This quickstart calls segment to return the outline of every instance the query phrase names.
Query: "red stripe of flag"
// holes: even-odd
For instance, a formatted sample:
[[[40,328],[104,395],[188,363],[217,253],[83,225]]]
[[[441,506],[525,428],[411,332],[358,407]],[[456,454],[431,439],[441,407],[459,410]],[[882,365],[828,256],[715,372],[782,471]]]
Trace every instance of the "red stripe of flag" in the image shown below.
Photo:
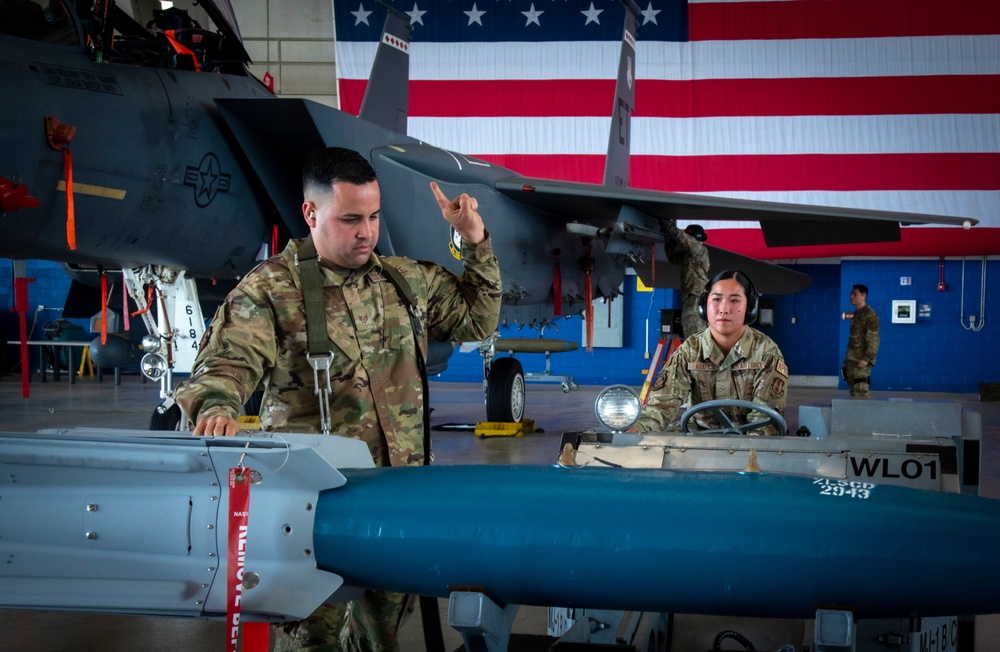
[[[929,154],[821,154],[795,155],[631,156],[631,187],[695,193],[714,192],[822,190],[837,191],[900,190],[1000,190],[1000,153],[933,153]],[[483,155],[478,158],[512,169],[525,176],[595,183],[602,183],[605,157],[601,155]]]
[[[682,118],[739,116],[988,114],[1000,112],[1000,75],[937,75],[905,77],[730,79],[679,81],[639,79],[636,83],[636,117]],[[609,80],[471,80],[462,82],[463,93],[450,93],[455,83],[436,81],[410,81],[410,117],[601,117],[610,115],[615,81]],[[341,109],[354,115],[359,112],[367,80],[341,80],[340,85]]]
[[[1000,113],[1000,75],[939,75],[903,77],[715,79],[690,81],[637,80],[635,117],[664,117],[675,118],[733,116],[857,115],[936,114],[981,114]]]
[[[938,0],[811,0],[792,2],[733,2],[689,4],[689,40],[694,41],[721,40],[758,40],[894,37],[952,35],[980,35],[1000,33],[1000,3],[995,0],[965,0],[949,3]]]

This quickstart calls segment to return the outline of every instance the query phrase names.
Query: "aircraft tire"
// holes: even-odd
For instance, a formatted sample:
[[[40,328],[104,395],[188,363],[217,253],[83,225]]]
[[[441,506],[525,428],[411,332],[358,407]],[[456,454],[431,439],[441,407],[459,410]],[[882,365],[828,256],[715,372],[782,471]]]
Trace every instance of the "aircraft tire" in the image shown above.
[[[514,423],[522,421],[524,411],[525,393],[525,384],[522,366],[517,359],[510,357],[503,357],[494,360],[491,365],[490,376],[488,381],[486,406],[487,410],[487,421],[492,422]]]
[[[165,409],[162,404],[156,407],[151,416],[149,428],[152,431],[173,431],[177,430],[181,419],[181,409],[176,403]]]

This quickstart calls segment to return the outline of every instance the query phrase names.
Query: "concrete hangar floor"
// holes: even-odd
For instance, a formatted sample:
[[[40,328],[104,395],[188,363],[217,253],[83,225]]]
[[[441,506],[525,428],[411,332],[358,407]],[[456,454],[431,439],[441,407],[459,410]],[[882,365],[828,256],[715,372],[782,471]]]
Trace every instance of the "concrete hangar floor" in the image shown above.
[[[215,652],[225,645],[224,622],[133,616],[119,616],[56,612],[0,610],[0,649],[4,652],[66,652],[79,650],[113,652],[141,649],[147,652]],[[0,376],[0,428],[6,431],[31,432],[48,428],[91,427],[147,429],[151,412],[160,401],[158,383],[142,383],[136,375],[125,375],[118,386],[107,376],[102,384],[91,378],[78,379],[74,385],[65,381],[41,383],[35,377],[28,400],[21,397],[20,376]],[[550,464],[556,461],[562,432],[598,427],[592,406],[601,386],[580,386],[578,390],[564,394],[557,385],[528,384],[525,415],[545,431],[518,437],[477,437],[468,430],[436,430],[433,434],[434,464]],[[912,393],[873,392],[873,399],[897,398],[958,401],[964,409],[981,413],[983,429],[981,494],[1000,499],[1000,402],[980,402],[978,394]],[[432,426],[447,424],[473,424],[486,418],[481,383],[431,383]],[[796,431],[799,405],[828,405],[832,398],[846,398],[846,392],[828,388],[791,386],[786,414],[790,432]],[[977,617],[977,651],[985,652],[1000,649],[1000,616]],[[546,634],[546,609],[526,606],[519,611],[513,630],[514,634]],[[401,649],[407,652],[424,650],[420,614],[414,614],[401,629]],[[439,601],[446,650],[461,649],[462,638],[447,625],[447,600]],[[511,650],[519,649],[512,638]]]

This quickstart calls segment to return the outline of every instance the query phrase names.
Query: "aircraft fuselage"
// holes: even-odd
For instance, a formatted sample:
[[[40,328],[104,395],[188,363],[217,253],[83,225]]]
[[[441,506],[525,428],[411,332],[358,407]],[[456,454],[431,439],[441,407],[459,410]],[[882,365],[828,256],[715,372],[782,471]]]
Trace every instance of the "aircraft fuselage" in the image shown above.
[[[152,264],[183,268],[198,276],[234,277],[250,269],[262,243],[268,239],[271,219],[220,122],[214,99],[224,97],[270,97],[268,91],[252,77],[93,62],[78,48],[0,35],[0,76],[13,91],[0,95],[4,147],[0,148],[0,176],[24,186],[39,202],[38,208],[24,208],[0,214],[0,257],[45,259],[115,268]],[[47,117],[76,128],[75,137],[66,145],[70,153],[77,248],[71,251],[67,242],[66,162],[63,151],[51,148],[46,137]]]

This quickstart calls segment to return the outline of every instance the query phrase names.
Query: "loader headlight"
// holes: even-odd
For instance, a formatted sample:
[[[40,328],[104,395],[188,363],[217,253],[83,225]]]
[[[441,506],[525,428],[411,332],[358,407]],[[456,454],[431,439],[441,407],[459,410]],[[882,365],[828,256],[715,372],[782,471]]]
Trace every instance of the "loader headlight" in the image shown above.
[[[148,378],[155,381],[163,377],[167,369],[167,363],[164,357],[156,353],[147,353],[142,359],[140,365],[142,373]]]
[[[141,342],[142,350],[147,353],[155,353],[159,351],[161,347],[160,339],[151,335],[147,335],[143,337]]]
[[[638,420],[641,410],[641,405],[638,395],[628,386],[619,384],[610,386],[601,391],[595,402],[595,412],[599,421],[610,430],[619,432],[627,430]]]

